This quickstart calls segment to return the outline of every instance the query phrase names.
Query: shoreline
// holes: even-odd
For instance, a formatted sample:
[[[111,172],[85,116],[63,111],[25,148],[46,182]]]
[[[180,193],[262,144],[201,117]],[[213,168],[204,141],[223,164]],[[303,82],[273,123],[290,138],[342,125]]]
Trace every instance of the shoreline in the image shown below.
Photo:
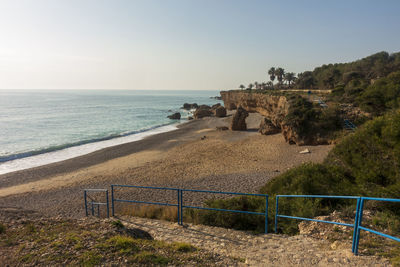
[[[94,151],[62,160],[22,169],[5,173],[0,173],[0,189],[6,187],[13,186],[22,183],[31,182],[52,176],[77,170],[99,164],[109,160],[150,149],[156,145],[157,139],[161,143],[170,138],[172,133],[183,135],[194,128],[190,124],[198,122],[193,120],[180,123],[175,123],[167,126],[173,126],[174,128],[167,131],[147,135],[138,140],[130,141],[94,150]],[[53,152],[45,153],[46,155]]]
[[[83,217],[83,188],[109,188],[111,184],[120,184],[198,189],[233,192],[256,193],[266,182],[289,169],[306,162],[322,162],[332,147],[331,145],[311,146],[297,146],[287,144],[281,133],[265,136],[257,132],[262,116],[252,112],[246,120],[248,131],[219,131],[215,127],[228,126],[231,120],[230,116],[224,118],[208,117],[187,122],[175,130],[150,136],[138,141],[107,148],[79,157],[26,170],[0,175],[0,206],[35,210],[50,216]],[[145,201],[176,201],[176,195],[170,196],[149,191],[141,191],[133,194],[134,199]],[[184,199],[190,203],[202,203],[208,196],[187,194]],[[300,154],[306,147],[310,150],[310,154]]]
[[[82,144],[67,146],[63,148],[36,154],[13,159],[8,161],[0,162],[0,176],[6,174],[18,171],[21,171],[67,160],[86,155],[106,148],[139,141],[150,136],[162,133],[177,130],[178,126],[186,123],[189,121],[185,121],[181,122],[175,122],[170,124],[152,127],[146,130],[138,131],[135,133],[117,136],[118,137],[104,138],[101,140],[95,140],[82,143]],[[8,169],[13,169],[10,171],[6,170]]]

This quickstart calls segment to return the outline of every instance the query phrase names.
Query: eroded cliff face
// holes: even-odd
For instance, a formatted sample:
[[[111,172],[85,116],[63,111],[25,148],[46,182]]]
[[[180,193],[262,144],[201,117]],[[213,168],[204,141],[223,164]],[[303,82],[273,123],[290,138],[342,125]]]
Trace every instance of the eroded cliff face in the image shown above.
[[[286,96],[277,96],[258,93],[254,93],[237,91],[221,91],[220,93],[225,106],[229,110],[233,110],[240,106],[249,112],[256,112],[264,116],[270,120],[274,126],[280,129],[286,141],[292,144],[303,145],[307,145],[328,144],[327,140],[318,136],[300,136],[298,129],[289,125],[284,121],[289,112],[290,104]]]
[[[233,110],[240,106],[245,109],[249,112],[256,112],[264,116],[270,120],[277,127],[281,128],[284,119],[288,113],[289,104],[285,96],[273,96],[264,94],[243,92],[237,91],[221,91],[221,97],[224,102],[224,106],[229,110]]]

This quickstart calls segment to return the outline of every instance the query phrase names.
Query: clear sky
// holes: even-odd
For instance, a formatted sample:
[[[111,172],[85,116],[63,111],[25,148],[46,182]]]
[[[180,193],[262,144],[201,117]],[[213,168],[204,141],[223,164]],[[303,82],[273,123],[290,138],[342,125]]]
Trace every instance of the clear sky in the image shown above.
[[[206,89],[215,90],[236,88],[239,84],[267,81],[267,68],[281,66],[287,71],[300,72],[311,69],[322,64],[353,61],[380,51],[400,52],[400,0],[306,0],[280,1],[254,0],[125,0],[0,0],[0,89],[30,89]]]

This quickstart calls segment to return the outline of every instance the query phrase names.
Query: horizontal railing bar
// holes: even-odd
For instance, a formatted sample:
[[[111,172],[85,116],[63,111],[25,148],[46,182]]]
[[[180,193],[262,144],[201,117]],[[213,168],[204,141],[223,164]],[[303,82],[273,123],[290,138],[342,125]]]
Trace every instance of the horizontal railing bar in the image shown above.
[[[265,194],[261,194],[245,193],[231,192],[213,191],[203,190],[185,189],[181,189],[182,191],[193,192],[214,193],[212,194],[224,194],[241,195],[258,196],[263,197],[267,197],[269,196]]]
[[[276,195],[276,197],[296,197],[300,198],[301,197],[318,198],[334,198],[351,199],[357,199],[361,197],[353,196],[338,196],[320,195]]]
[[[150,202],[140,201],[130,200],[114,199],[115,202],[124,202],[133,203],[150,204],[154,205],[171,206],[178,206],[178,204],[163,203],[157,202]]]
[[[383,198],[382,198],[366,197],[362,197],[362,199],[367,200],[385,201],[390,202],[400,202],[400,199]]]
[[[206,210],[223,211],[230,212],[241,213],[250,214],[261,215],[265,215],[265,213],[254,212],[248,211],[232,210],[225,209],[209,208],[204,207],[190,206],[183,206],[185,205],[181,206],[184,208],[188,208],[199,209]]]
[[[180,189],[175,188],[161,187],[156,187],[144,186],[140,186],[124,185],[111,185],[114,187],[123,187],[134,188],[151,189],[168,190],[172,190],[176,191]]]
[[[286,218],[296,219],[309,221],[313,221],[325,223],[340,225],[352,227],[354,227],[354,224],[341,223],[339,222],[327,221],[314,219],[299,217],[283,215],[277,215],[277,217]]]
[[[400,242],[400,238],[394,237],[380,232],[367,228],[366,228],[362,226],[358,226],[359,228],[360,229],[376,234],[390,239]]]
[[[84,189],[84,191],[92,191],[105,192],[109,190],[107,189]]]

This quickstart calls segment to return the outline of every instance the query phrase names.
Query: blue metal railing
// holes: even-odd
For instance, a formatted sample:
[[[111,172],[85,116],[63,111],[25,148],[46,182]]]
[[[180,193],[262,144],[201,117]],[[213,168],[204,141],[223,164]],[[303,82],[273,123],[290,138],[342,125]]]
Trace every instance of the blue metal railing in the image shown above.
[[[357,232],[355,238],[355,243],[354,254],[356,255],[358,254],[358,250],[360,235],[360,230],[368,231],[377,235],[391,239],[395,241],[400,242],[400,238],[385,234],[362,226],[363,211],[364,203],[367,200],[379,201],[390,202],[395,202],[400,203],[400,199],[381,198],[365,197],[361,197],[361,200],[359,210],[359,214],[357,222]]]
[[[88,203],[92,206],[91,207],[91,213],[93,217],[95,213],[95,205],[97,208],[97,215],[100,216],[100,206],[105,204],[106,208],[107,217],[109,217],[109,197],[108,190],[106,189],[84,189],[84,193],[85,213],[87,217],[89,215],[88,208]],[[106,202],[96,202],[87,195],[88,192],[105,192],[106,198]],[[88,199],[89,197],[91,200],[88,202]]]
[[[179,215],[180,209],[179,207],[180,203],[180,189],[175,188],[159,187],[142,186],[124,185],[113,185],[115,184],[111,185],[111,200],[112,216],[116,215],[115,214],[115,202],[124,202],[129,203],[148,204],[153,205],[170,206],[174,206],[178,208],[178,219],[179,221],[180,213]],[[165,202],[154,202],[140,201],[134,200],[116,199],[114,196],[114,189],[115,187],[130,188],[149,189],[158,190],[177,191],[178,200],[177,204],[173,204]]]
[[[344,128],[348,130],[356,130],[357,128],[357,126],[353,124],[350,120],[346,119],[343,120],[344,124]]]
[[[145,204],[177,207],[177,216],[178,224],[183,225],[183,208],[228,212],[257,215],[261,215],[265,217],[265,233],[268,232],[268,194],[257,194],[230,192],[185,189],[161,187],[140,186],[126,185],[111,185],[111,204],[112,216],[115,216],[115,202],[119,202]],[[400,238],[396,237],[374,230],[362,226],[364,203],[367,200],[376,201],[395,202],[400,203],[400,199],[382,198],[351,196],[308,195],[277,195],[276,198],[275,225],[275,233],[277,233],[278,225],[278,218],[292,219],[318,222],[345,226],[353,228],[352,252],[357,256],[361,229],[395,241],[400,242]],[[293,216],[279,214],[279,198],[316,198],[339,199],[344,199],[357,200],[357,206],[356,204],[354,223],[345,223]],[[237,195],[248,196],[261,197],[265,198],[265,212],[246,211],[205,207],[198,206],[184,205],[183,196],[184,192],[219,194]],[[177,197],[177,203],[141,201],[124,199],[118,199],[114,197],[115,187],[134,188],[158,190],[176,191]],[[109,217],[109,206],[108,189],[84,189],[85,211],[88,217],[88,204],[91,204],[91,212],[94,216],[94,207],[97,206],[98,211],[98,215],[100,214],[99,205],[106,205],[107,209],[107,217]],[[92,199],[92,201],[88,202],[87,192],[106,192],[106,202],[97,202]]]
[[[277,233],[278,222],[278,218],[286,218],[293,219],[310,221],[314,221],[324,223],[340,225],[345,226],[352,227],[354,228],[353,233],[352,251],[354,254],[355,250],[355,243],[358,226],[358,221],[360,202],[361,197],[351,196],[338,196],[316,195],[277,195],[276,198],[275,224],[275,233]],[[331,221],[320,220],[308,218],[292,216],[285,215],[279,214],[279,198],[283,198],[281,197],[292,198],[319,198],[348,199],[352,199],[357,200],[357,207],[356,205],[354,224],[343,223]]]
[[[181,189],[177,188],[157,187],[143,186],[121,185],[111,185],[111,197],[112,217],[115,213],[115,202],[122,202],[131,203],[146,204],[155,205],[172,206],[177,207],[177,214],[178,224],[183,225],[183,208],[188,208],[197,209],[218,211],[250,214],[257,215],[261,215],[265,216],[265,234],[268,230],[268,195],[264,194],[255,194],[245,193],[229,192],[215,191],[203,190]],[[183,192],[195,192],[199,193],[222,194],[237,195],[265,197],[266,201],[266,207],[265,212],[258,212],[237,210],[223,209],[195,206],[183,205]],[[164,202],[153,202],[121,199],[114,198],[114,191],[115,187],[121,187],[134,188],[147,189],[162,190],[177,191],[177,203],[173,204]]]

